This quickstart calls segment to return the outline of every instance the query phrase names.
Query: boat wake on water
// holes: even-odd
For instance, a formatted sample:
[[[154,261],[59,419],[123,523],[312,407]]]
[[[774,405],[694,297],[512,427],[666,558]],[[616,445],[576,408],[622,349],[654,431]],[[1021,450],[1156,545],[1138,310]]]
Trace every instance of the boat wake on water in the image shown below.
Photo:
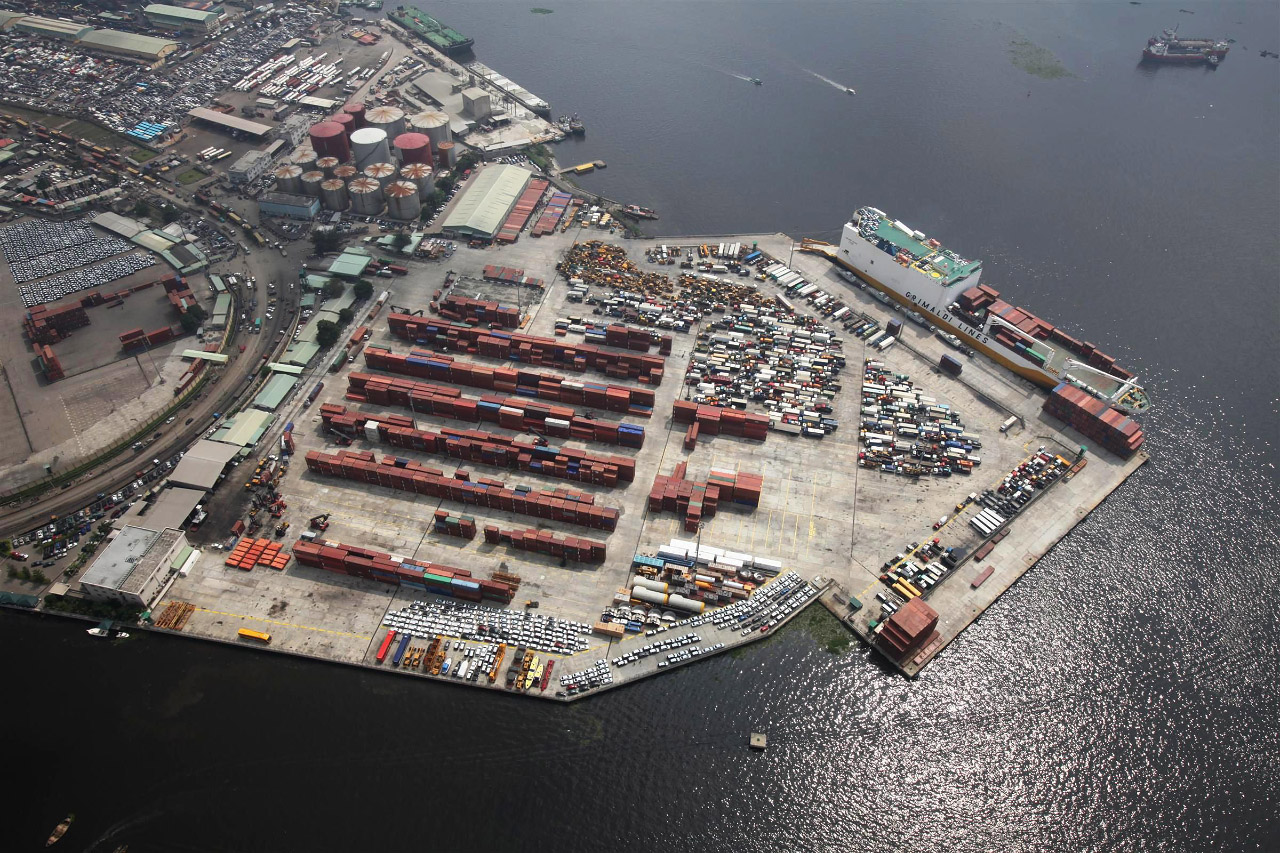
[[[852,87],[846,86],[835,81],[823,75],[809,69],[803,69],[806,73],[847,94],[852,95],[856,95],[856,90]]]

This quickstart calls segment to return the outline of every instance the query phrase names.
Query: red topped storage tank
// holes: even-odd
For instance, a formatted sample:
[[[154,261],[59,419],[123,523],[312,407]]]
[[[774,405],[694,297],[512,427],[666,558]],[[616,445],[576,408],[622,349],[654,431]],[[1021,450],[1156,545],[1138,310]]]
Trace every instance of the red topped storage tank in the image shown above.
[[[356,128],[354,115],[344,112],[340,112],[328,120],[343,126],[346,136],[350,136],[351,132]]]
[[[335,157],[341,162],[349,161],[351,157],[349,141],[343,126],[334,122],[328,121],[315,124],[310,128],[309,133],[312,147],[319,157]]]
[[[423,163],[429,166],[432,162],[429,137],[423,133],[413,132],[406,132],[394,137],[394,147],[400,156],[402,164]]]
[[[366,122],[365,118],[366,108],[364,102],[350,102],[344,106],[342,112],[352,115],[354,122],[353,129],[359,129],[366,126]]]

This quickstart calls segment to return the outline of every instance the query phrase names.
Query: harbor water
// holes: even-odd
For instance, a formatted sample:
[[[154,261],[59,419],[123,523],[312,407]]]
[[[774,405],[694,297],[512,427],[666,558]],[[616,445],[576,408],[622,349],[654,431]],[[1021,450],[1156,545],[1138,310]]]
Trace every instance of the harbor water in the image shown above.
[[[617,849],[758,851],[825,850],[1273,850],[1280,847],[1280,645],[1276,476],[1280,230],[1280,61],[1258,56],[1280,46],[1280,8],[1273,3],[1153,4],[1082,2],[855,4],[792,2],[557,2],[546,15],[514,2],[437,2],[430,13],[476,40],[477,57],[587,124],[585,138],[560,143],[561,164],[606,160],[610,167],[579,179],[584,187],[661,213],[648,229],[671,234],[778,232],[831,239],[857,206],[872,204],[985,264],[984,283],[1140,372],[1155,403],[1143,420],[1152,459],[911,683],[859,647],[828,651],[843,635],[817,607],[771,640],[567,708],[157,635],[106,643],[61,620],[0,614],[0,639],[9,651],[9,770],[22,784],[5,831],[11,849],[34,849],[69,811],[78,815],[61,846],[78,850],[184,851]],[[1147,37],[1179,23],[1184,34],[1238,39],[1219,69],[1140,66]],[[1070,75],[1046,80],[1014,62],[1045,72],[1055,58]],[[768,733],[766,753],[746,748],[750,731]]]

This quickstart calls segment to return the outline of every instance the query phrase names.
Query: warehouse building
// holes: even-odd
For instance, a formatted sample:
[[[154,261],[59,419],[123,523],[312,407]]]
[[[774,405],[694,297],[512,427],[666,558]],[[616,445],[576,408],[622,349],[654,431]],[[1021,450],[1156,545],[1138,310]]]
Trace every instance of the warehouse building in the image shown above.
[[[276,419],[274,415],[265,411],[249,409],[241,412],[223,421],[221,426],[209,438],[214,441],[226,443],[245,449],[241,454],[257,444]]]
[[[252,137],[263,137],[272,131],[271,126],[207,108],[199,107],[188,110],[188,115],[194,119],[210,123],[230,131]]]
[[[442,225],[445,234],[463,239],[476,238],[492,241],[533,176],[528,170],[513,165],[491,165],[486,167],[474,178]]]
[[[319,213],[320,207],[319,199],[311,196],[272,192],[266,192],[259,198],[258,205],[260,215],[279,216],[297,219],[312,219]]]
[[[93,29],[81,23],[35,16],[24,16],[14,21],[12,28],[16,31],[45,38],[76,41]]]
[[[157,63],[177,50],[178,44],[171,40],[107,29],[96,29],[82,36],[79,42],[81,47],[106,53],[134,58],[153,63]]]
[[[143,14],[151,25],[157,28],[172,31],[185,31],[208,34],[217,30],[222,16],[221,11],[204,11],[160,4],[150,4],[143,9]]]
[[[154,600],[171,572],[181,567],[181,556],[191,554],[184,533],[180,530],[169,528],[155,530],[139,526],[127,526],[114,536],[89,567],[80,583],[81,590],[89,599],[145,609]]]
[[[232,164],[228,170],[228,178],[234,184],[242,184],[254,182],[265,173],[266,169],[271,162],[271,158],[264,150],[252,149],[245,153]]]
[[[230,444],[202,439],[187,450],[168,478],[171,483],[205,491],[213,489],[225,472],[228,465],[240,451],[240,447]]]
[[[161,530],[168,529],[185,530],[189,520],[194,524],[205,495],[205,490],[172,486],[162,490],[150,501],[137,505],[140,510],[135,520],[129,520],[128,514],[124,518],[129,524],[142,525],[152,529]]]
[[[339,257],[333,260],[328,269],[329,275],[349,279],[356,279],[362,275],[373,260],[372,256],[366,251],[353,247],[348,247],[341,253]],[[328,309],[328,304],[324,307]]]
[[[266,412],[274,412],[299,383],[297,377],[290,375],[277,373],[272,376],[252,402],[253,407]]]

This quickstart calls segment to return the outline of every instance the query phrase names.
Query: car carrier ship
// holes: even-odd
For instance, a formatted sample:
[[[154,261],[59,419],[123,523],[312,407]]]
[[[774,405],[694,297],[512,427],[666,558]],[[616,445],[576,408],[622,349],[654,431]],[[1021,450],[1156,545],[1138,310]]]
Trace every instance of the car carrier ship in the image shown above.
[[[1206,63],[1215,68],[1230,50],[1230,43],[1219,39],[1179,38],[1176,27],[1172,29],[1165,29],[1159,37],[1151,37],[1143,51],[1143,62],[1194,64]]]
[[[1018,374],[1050,390],[1065,382],[1129,416],[1147,409],[1150,400],[1133,373],[1118,366],[1114,359],[1087,342],[1080,341],[1036,316],[1001,299],[998,291],[980,282],[983,262],[964,258],[910,226],[873,207],[860,208],[844,226],[839,247],[807,239],[804,247],[832,258],[847,279],[861,279],[908,308],[922,311],[931,321]]]

